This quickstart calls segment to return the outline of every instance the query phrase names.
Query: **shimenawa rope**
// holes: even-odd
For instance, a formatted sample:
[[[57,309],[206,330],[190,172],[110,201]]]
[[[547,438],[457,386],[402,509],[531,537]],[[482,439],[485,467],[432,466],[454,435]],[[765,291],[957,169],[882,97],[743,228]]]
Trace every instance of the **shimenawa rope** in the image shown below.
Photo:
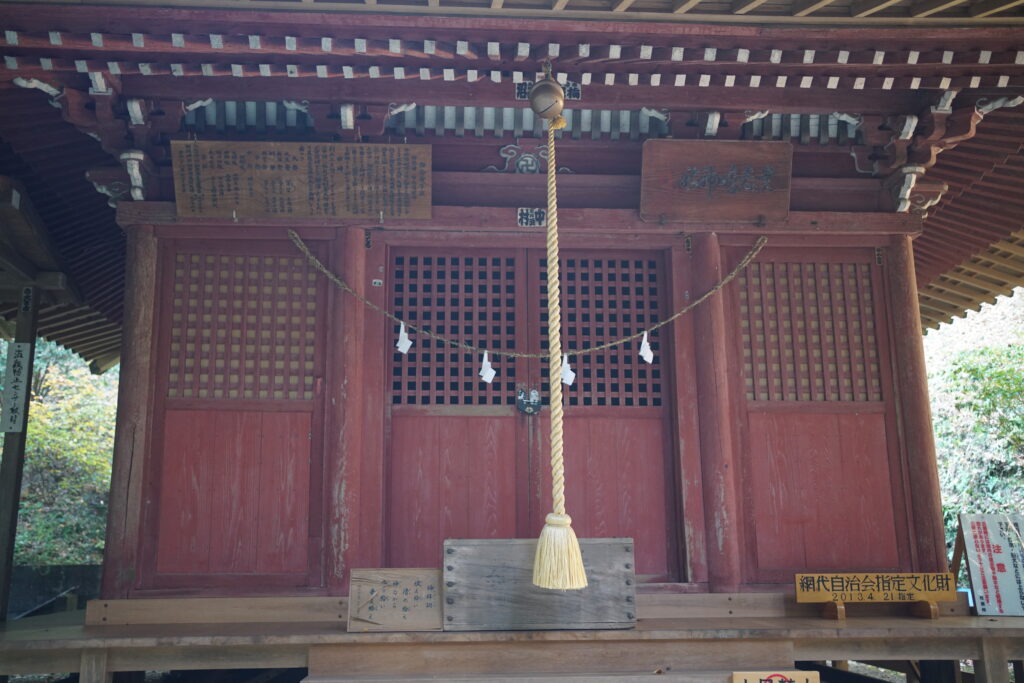
[[[365,306],[400,324],[404,324],[407,330],[435,340],[450,346],[476,353],[488,352],[490,356],[500,356],[508,358],[527,358],[544,359],[549,357],[549,353],[535,353],[493,350],[477,346],[458,340],[454,340],[404,320],[358,293],[344,280],[325,266],[311,251],[295,230],[288,230],[288,236],[312,266],[340,289],[352,296]],[[580,356],[605,350],[632,341],[641,339],[644,334],[653,332],[673,322],[706,301],[739,275],[757,256],[767,243],[767,237],[761,235],[749,251],[731,272],[701,296],[680,309],[664,320],[634,334],[595,346],[577,350],[570,350],[569,355]]]

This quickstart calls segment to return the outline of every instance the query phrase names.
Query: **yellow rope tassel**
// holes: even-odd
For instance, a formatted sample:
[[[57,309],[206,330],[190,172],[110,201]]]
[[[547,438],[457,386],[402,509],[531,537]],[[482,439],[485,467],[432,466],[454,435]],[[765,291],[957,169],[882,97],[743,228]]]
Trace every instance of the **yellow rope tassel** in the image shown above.
[[[555,131],[565,127],[566,122],[560,115],[551,120],[548,131],[547,188],[548,201],[547,220],[547,270],[550,405],[550,435],[553,511],[548,515],[537,545],[534,567],[533,583],[542,588],[565,590],[579,590],[588,585],[578,540],[571,526],[571,518],[565,513],[565,491],[563,449],[563,417],[561,373],[562,359],[560,332],[560,298],[556,184]]]

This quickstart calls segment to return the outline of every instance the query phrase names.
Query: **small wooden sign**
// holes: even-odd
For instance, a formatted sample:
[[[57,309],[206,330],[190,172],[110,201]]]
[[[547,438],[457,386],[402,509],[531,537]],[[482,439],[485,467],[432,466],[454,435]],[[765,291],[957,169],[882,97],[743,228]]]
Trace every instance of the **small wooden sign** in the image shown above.
[[[815,671],[757,671],[753,672],[733,672],[732,683],[820,683],[820,673]]]
[[[0,397],[0,432],[22,432],[25,428],[25,409],[31,384],[30,363],[32,352],[32,344],[25,342],[8,342],[6,373],[4,377],[3,391]]]
[[[441,572],[437,569],[352,569],[350,581],[348,627],[348,632],[395,631],[442,631]]]
[[[796,574],[795,578],[797,603],[829,602],[846,603],[881,602],[949,602],[957,600],[955,581],[951,573],[892,573],[876,572],[871,573],[813,574]]]
[[[536,544],[536,539],[447,539],[444,544],[444,631],[486,630],[605,629],[633,628],[636,623],[635,582],[633,540],[629,538],[579,539],[589,585],[583,590],[560,591],[542,589],[531,584]]]
[[[362,218],[376,220],[391,218],[427,219],[431,217],[431,149],[429,145],[173,141],[172,152],[177,211],[179,216],[245,218]]]
[[[646,141],[643,146],[640,214],[647,220],[738,222],[785,219],[789,212],[792,165],[792,144],[783,142],[765,142],[655,139]]]
[[[997,616],[1024,616],[1024,514],[1001,515],[997,514],[961,514],[957,548],[966,555],[970,580],[977,614]],[[955,558],[954,564],[960,564]]]

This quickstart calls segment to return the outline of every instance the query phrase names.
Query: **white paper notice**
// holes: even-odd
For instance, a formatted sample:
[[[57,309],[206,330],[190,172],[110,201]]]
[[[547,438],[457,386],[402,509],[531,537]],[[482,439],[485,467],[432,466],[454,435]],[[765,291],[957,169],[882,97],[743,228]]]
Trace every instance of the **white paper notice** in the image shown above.
[[[403,354],[407,354],[413,344],[412,340],[409,337],[404,323],[401,323],[398,340],[396,343],[396,349]]]
[[[1024,616],[1024,514],[960,514],[960,522],[964,537],[966,558],[978,615],[1009,616]]]
[[[496,371],[492,367],[488,357],[488,352],[484,351],[483,354],[481,369],[478,373],[483,382],[490,384],[496,375]]]
[[[563,356],[563,361],[561,373],[562,383],[568,386],[572,385],[576,377],[576,373],[571,368],[568,353]]]
[[[647,363],[649,364],[653,363],[654,355],[648,340],[648,333],[644,332],[639,352],[639,356]]]

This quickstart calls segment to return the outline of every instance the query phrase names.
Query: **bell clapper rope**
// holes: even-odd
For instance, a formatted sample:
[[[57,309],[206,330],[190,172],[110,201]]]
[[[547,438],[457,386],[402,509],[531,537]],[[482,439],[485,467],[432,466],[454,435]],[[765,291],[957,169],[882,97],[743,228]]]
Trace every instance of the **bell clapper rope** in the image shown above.
[[[547,268],[550,410],[550,436],[553,510],[547,516],[536,547],[533,576],[533,584],[542,588],[561,590],[577,590],[587,587],[587,579],[578,540],[571,526],[571,517],[566,513],[565,496],[562,387],[563,359],[561,344],[559,261],[556,179],[555,132],[567,125],[561,114],[564,102],[564,91],[552,76],[550,63],[545,63],[545,78],[534,85],[530,93],[531,106],[537,115],[548,120],[547,197]]]

